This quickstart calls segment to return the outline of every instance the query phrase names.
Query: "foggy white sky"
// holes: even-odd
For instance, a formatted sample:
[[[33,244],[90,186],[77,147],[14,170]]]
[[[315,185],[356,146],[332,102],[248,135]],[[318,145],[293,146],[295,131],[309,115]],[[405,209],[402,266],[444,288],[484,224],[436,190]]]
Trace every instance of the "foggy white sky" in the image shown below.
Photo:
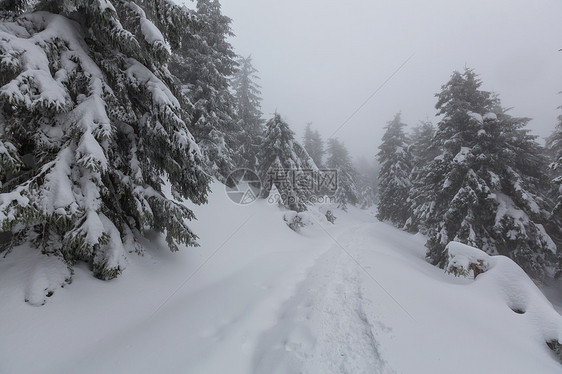
[[[462,70],[465,65],[474,68],[484,82],[483,88],[499,93],[504,106],[513,107],[512,115],[533,117],[529,127],[538,135],[545,137],[553,130],[562,100],[562,52],[557,51],[562,48],[562,0],[428,0],[422,1],[402,0],[221,0],[224,14],[233,19],[232,27],[236,36],[231,42],[240,55],[252,54],[255,66],[259,69],[263,94],[263,111],[268,118],[276,109],[288,121],[300,138],[305,124],[310,121],[326,137],[330,136],[412,53],[413,57],[336,136],[345,142],[355,156],[364,155],[372,159],[376,153],[385,124],[401,109],[403,121],[411,125],[426,119],[435,120],[435,95],[454,70]]]

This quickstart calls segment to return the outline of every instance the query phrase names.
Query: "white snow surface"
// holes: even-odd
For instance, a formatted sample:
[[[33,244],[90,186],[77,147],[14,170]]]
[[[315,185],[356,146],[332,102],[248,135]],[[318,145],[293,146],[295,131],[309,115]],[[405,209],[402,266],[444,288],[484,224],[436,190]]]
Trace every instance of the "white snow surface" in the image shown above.
[[[150,20],[144,18],[140,20],[141,24],[141,31],[145,39],[148,43],[152,45],[157,44],[161,45],[169,52],[171,52],[171,48],[164,38],[160,31]]]
[[[490,113],[486,113],[483,117],[484,122],[485,121],[489,121],[494,120],[494,121],[498,119],[496,114],[492,112],[488,112]]]
[[[469,117],[473,119],[479,123],[483,123],[483,116],[479,114],[474,112],[469,111],[466,113],[470,116]]]
[[[469,147],[461,147],[459,151],[455,157],[454,156],[453,162],[462,163],[465,161],[467,156],[471,150]]]
[[[261,200],[246,206],[235,205],[226,196],[223,185],[214,184],[209,204],[194,208],[198,219],[190,224],[200,238],[201,247],[170,253],[161,237],[153,234],[151,246],[142,256],[129,252],[126,269],[119,278],[106,282],[94,279],[84,263],[76,267],[73,283],[62,288],[52,286],[64,281],[65,267],[27,247],[17,247],[0,262],[0,373],[233,373],[291,374],[295,373],[561,373],[562,367],[547,347],[545,339],[561,339],[561,317],[519,267],[503,256],[488,256],[473,247],[457,249],[456,256],[483,258],[491,265],[474,279],[457,277],[425,262],[424,236],[411,235],[380,222],[367,212],[348,207],[349,213],[335,210],[336,224],[330,224],[314,208],[306,216],[312,222],[297,233],[288,228],[283,219],[286,212]],[[55,292],[41,308],[23,302],[30,294],[41,305],[46,287]]]
[[[520,267],[510,258],[503,256],[491,256],[476,248],[457,242],[452,242],[447,245],[448,257],[448,267],[454,266],[469,270],[470,263],[477,263],[484,272],[476,277],[478,281],[471,285],[483,293],[488,293],[492,296],[502,298],[508,307],[526,317],[528,323],[534,326],[535,335],[533,338],[538,342],[551,341],[555,340],[562,341],[562,317],[554,309],[552,305]]]

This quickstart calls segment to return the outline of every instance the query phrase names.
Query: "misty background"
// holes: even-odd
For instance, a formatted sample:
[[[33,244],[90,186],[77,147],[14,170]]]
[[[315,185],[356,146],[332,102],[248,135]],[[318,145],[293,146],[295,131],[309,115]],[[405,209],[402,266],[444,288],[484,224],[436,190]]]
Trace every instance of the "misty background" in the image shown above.
[[[562,62],[562,24],[559,19],[562,9],[562,2],[555,0],[526,1],[520,0],[471,1],[431,0],[423,2],[399,0],[389,1],[350,0],[346,1],[322,0],[295,1],[247,0],[223,0],[223,13],[232,19],[232,28],[236,36],[231,41],[238,54],[245,56],[251,54],[261,80],[264,115],[268,118],[278,110],[301,138],[306,123],[310,122],[325,138],[331,136],[354,111],[410,57],[402,68],[335,136],[344,141],[354,156],[374,157],[386,124],[400,110],[403,121],[411,126],[428,119],[435,123],[435,95],[448,80],[453,70],[463,70],[465,66],[475,69],[483,82],[483,89],[498,92],[504,107],[513,107],[510,115],[532,117],[529,128],[542,139],[553,131],[562,101],[562,71],[560,67]]]

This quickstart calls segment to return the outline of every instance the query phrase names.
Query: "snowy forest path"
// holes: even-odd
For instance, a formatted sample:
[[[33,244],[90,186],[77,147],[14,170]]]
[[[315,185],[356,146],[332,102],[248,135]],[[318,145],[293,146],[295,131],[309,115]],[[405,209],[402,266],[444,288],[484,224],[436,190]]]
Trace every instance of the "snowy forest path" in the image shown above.
[[[379,321],[372,322],[365,312],[362,290],[363,272],[354,249],[362,238],[361,232],[365,224],[360,224],[341,230],[337,236],[330,235],[333,239],[333,244],[316,261],[308,271],[306,277],[298,285],[292,297],[283,304],[280,310],[278,323],[263,334],[256,347],[267,347],[256,352],[254,374],[274,373],[278,374],[301,373],[385,373],[392,372],[381,357],[374,330],[381,325]]]
[[[0,291],[10,308],[0,306],[1,325],[0,373],[148,373],[232,374],[355,373],[473,373],[484,368],[484,372],[541,373],[560,373],[560,366],[548,356],[548,348],[541,342],[535,342],[536,330],[525,315],[514,313],[494,290],[481,287],[479,282],[454,277],[425,261],[424,237],[403,232],[363,211],[352,209],[346,214],[339,214],[335,225],[324,222],[308,226],[299,234],[293,232],[281,221],[282,214],[265,205],[243,211],[226,204],[217,204],[212,210],[200,212],[201,222],[215,221],[213,227],[200,226],[198,231],[207,239],[200,251],[191,250],[176,254],[156,248],[142,256],[131,256],[127,276],[110,283],[93,280],[87,268],[79,266],[73,283],[42,308],[33,308],[21,301],[22,290],[13,286]],[[0,270],[12,277],[23,269],[16,267],[17,255],[0,262]],[[29,351],[37,358],[29,361]]]

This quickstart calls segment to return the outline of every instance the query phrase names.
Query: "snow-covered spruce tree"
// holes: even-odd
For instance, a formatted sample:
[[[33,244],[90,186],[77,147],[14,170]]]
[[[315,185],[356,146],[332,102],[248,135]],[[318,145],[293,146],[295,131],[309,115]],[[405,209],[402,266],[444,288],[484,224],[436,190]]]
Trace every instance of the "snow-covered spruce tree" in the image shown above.
[[[562,215],[562,114],[558,118],[558,123],[552,135],[547,140],[547,146],[553,159],[550,165],[550,168],[553,173],[553,177],[552,181],[555,187],[553,195],[556,200],[556,204],[553,210],[553,215]]]
[[[178,7],[165,0],[138,1],[104,0],[3,1],[1,3],[0,62],[0,231],[8,232],[11,238],[4,249],[29,239],[42,253],[61,257],[69,266],[78,261],[90,262],[94,276],[103,279],[115,278],[122,270],[126,251],[132,249],[135,238],[149,230],[165,233],[171,251],[177,250],[180,244],[195,245],[196,237],[185,222],[193,217],[192,211],[167,197],[162,190],[163,178],[169,178],[172,196],[202,203],[206,201],[208,180],[200,168],[199,150],[186,126],[188,115],[177,97],[166,65],[173,47],[178,47],[178,28],[185,28],[190,19]]]
[[[362,156],[357,162],[354,169],[357,171],[356,177],[356,181],[358,193],[358,204],[364,209],[374,206],[376,203],[376,189],[378,177],[378,167],[374,162],[370,162]]]
[[[236,108],[236,116],[240,130],[238,142],[239,146],[236,152],[238,167],[245,167],[252,170],[257,170],[258,166],[258,156],[261,144],[263,142],[264,122],[262,118],[261,105],[261,96],[260,87],[256,82],[259,78],[257,75],[257,69],[253,66],[251,56],[244,58],[238,58],[238,67],[234,75],[232,87],[233,86]]]
[[[280,195],[280,200],[285,207],[298,212],[306,210],[306,202],[313,192],[313,173],[317,173],[318,169],[314,162],[303,147],[294,139],[294,133],[282,119],[280,115],[276,113],[273,118],[267,122],[264,140],[260,154],[260,165],[259,174],[264,186],[262,192],[262,197],[267,198],[274,186]]]
[[[409,149],[411,154],[412,164],[411,170],[409,178],[413,186],[415,186],[417,180],[421,180],[424,175],[426,165],[430,163],[439,153],[439,149],[436,148],[433,140],[436,130],[434,125],[430,121],[421,122],[421,123],[413,129],[412,135],[410,137],[410,145]],[[405,230],[414,232],[419,230],[418,223],[415,216],[410,215],[404,226]],[[408,206],[412,203],[410,196],[408,199]],[[415,188],[410,188],[410,195],[414,189]]]
[[[324,143],[320,134],[317,130],[312,130],[312,123],[307,123],[303,139],[303,145],[318,167],[321,167],[323,164],[323,158],[325,154]]]
[[[379,147],[378,160],[381,166],[379,173],[379,197],[377,218],[380,220],[388,220],[398,227],[403,227],[409,216],[409,209],[408,198],[411,185],[410,177],[411,167],[411,155],[409,151],[408,139],[404,131],[405,124],[401,122],[401,117],[399,112],[392,121],[388,122],[385,133],[382,138],[382,143]]]
[[[190,123],[190,129],[205,158],[208,172],[223,182],[227,176],[235,167],[234,162],[237,137],[240,131],[235,114],[235,100],[230,90],[230,81],[236,67],[236,55],[227,39],[233,35],[230,26],[231,19],[221,14],[221,6],[218,0],[198,0],[194,14],[194,26],[185,30],[193,34],[186,35],[182,41],[181,47],[175,54],[170,67],[171,72],[180,80],[183,87],[183,93],[194,106],[194,110]],[[192,13],[185,8],[184,13]]]
[[[430,235],[427,257],[432,263],[443,266],[446,260],[445,245],[454,240],[480,248],[491,254],[502,254],[511,257],[531,275],[537,277],[544,277],[557,248],[543,227],[548,215],[548,203],[540,186],[545,184],[543,172],[546,161],[541,148],[524,128],[529,119],[511,117],[502,109],[498,97],[480,89],[481,82],[472,70],[466,69],[464,73],[454,72],[448,83],[443,86],[437,102],[438,115],[443,116],[434,139],[434,147],[441,150],[441,154],[434,158],[424,169],[412,193],[413,214]]]
[[[562,114],[558,118],[558,123],[552,135],[547,140],[547,145],[551,160],[549,167],[551,173],[552,185],[550,194],[554,202],[553,206],[547,227],[549,233],[557,243],[562,243],[562,155]],[[559,253],[559,272],[557,276],[562,275],[562,253]]]
[[[439,149],[436,149],[434,145],[433,138],[435,136],[436,130],[435,126],[431,122],[428,121],[422,122],[414,128],[410,137],[410,147],[409,149],[412,156],[412,172],[415,175],[418,170],[422,169],[425,165],[436,157],[439,153]]]
[[[327,159],[325,164],[327,169],[335,170],[337,174],[337,189],[335,194],[335,198],[340,208],[346,210],[348,204],[356,205],[358,202],[357,175],[352,163],[349,153],[344,144],[336,138],[331,138],[328,140],[327,151]]]

